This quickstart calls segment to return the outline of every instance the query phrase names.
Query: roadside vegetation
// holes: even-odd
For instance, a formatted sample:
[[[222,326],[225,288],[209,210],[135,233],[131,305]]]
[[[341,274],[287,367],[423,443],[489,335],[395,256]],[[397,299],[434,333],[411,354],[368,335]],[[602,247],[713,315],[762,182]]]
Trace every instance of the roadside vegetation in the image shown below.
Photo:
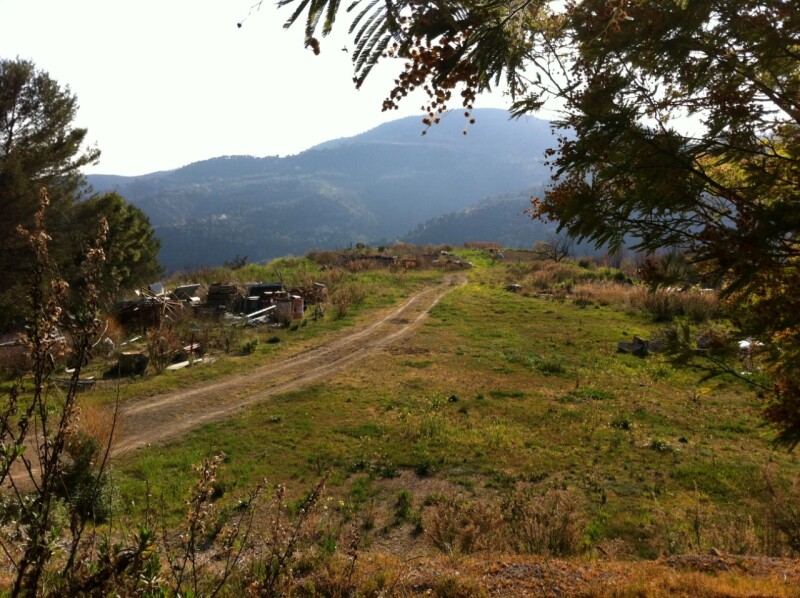
[[[128,379],[103,381],[77,395],[52,496],[51,549],[42,577],[54,591],[114,587],[124,594],[187,593],[334,595],[412,594],[432,590],[437,595],[480,595],[485,589],[480,566],[501,559],[496,572],[512,566],[531,567],[536,558],[570,558],[614,571],[597,585],[572,572],[565,589],[608,596],[621,587],[640,592],[645,578],[624,564],[661,558],[655,577],[667,576],[676,593],[740,584],[768,595],[792,595],[790,587],[769,577],[771,571],[786,575],[789,561],[758,561],[764,557],[795,557],[800,547],[797,455],[773,444],[775,432],[764,424],[762,400],[748,378],[759,378],[758,356],[732,355],[723,374],[709,378],[690,368],[674,368],[670,352],[621,352],[617,345],[634,337],[651,340],[726,326],[724,306],[713,291],[691,287],[653,292],[637,278],[641,265],[612,258],[541,260],[532,252],[427,248],[416,253],[450,258],[385,269],[322,252],[257,266],[192,273],[167,283],[282,279],[297,286],[308,280],[327,283],[331,295],[323,316],[283,328],[244,328],[225,321],[195,322],[178,318],[171,324],[180,344],[199,339],[215,362]],[[446,295],[416,334],[330,380],[272,399],[226,420],[201,427],[179,441],[121,456],[100,470],[106,445],[125,428],[108,406],[241,372],[323,341],[442,277],[467,261],[468,282]],[[762,581],[724,581],[672,570],[750,570],[757,565],[768,569]],[[13,538],[27,526],[10,494],[2,531],[8,558],[15,554]],[[80,372],[103,371],[113,359],[97,357]],[[31,381],[23,375],[8,381],[22,398]],[[82,565],[65,576],[64,551]],[[69,550],[77,521],[86,541]],[[335,310],[336,293],[347,293],[347,309]],[[412,555],[429,568],[425,574],[405,559]],[[107,328],[121,340],[131,334],[112,324]],[[463,577],[454,577],[461,562],[470,562]],[[377,254],[376,249],[362,248],[348,253]],[[384,250],[414,253],[411,247]]]

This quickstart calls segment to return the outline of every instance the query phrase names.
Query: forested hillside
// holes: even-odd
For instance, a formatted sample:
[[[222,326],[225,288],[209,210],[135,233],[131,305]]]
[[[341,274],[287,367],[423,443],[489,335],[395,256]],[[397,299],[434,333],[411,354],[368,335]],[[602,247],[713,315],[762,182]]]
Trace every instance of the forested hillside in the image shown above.
[[[427,220],[469,208],[486,197],[519,192],[542,185],[547,177],[543,151],[553,142],[548,123],[534,119],[510,121],[505,110],[476,110],[472,126],[460,113],[452,113],[427,132],[419,117],[400,119],[351,138],[330,141],[294,156],[257,158],[248,156],[219,157],[174,170],[136,177],[92,176],[88,178],[97,191],[116,190],[148,215],[162,243],[161,262],[170,270],[218,264],[237,255],[247,255],[251,262],[317,248],[341,247],[360,242],[379,243],[395,240]],[[520,217],[520,227],[532,229],[529,238],[534,238],[535,223]]]

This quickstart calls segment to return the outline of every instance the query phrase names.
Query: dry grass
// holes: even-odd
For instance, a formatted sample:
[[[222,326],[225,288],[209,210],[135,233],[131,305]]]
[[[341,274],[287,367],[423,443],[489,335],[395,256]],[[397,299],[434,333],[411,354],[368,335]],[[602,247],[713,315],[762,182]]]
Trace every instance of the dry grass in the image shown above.
[[[597,303],[601,305],[611,305],[625,307],[632,307],[635,300],[634,298],[640,293],[642,289],[633,285],[607,281],[599,281],[576,284],[573,288],[573,298],[577,304],[582,304],[587,305],[591,303]]]
[[[719,300],[716,293],[696,290],[679,291],[666,289],[659,289],[655,291],[640,286],[632,297],[632,306],[643,311],[651,316],[657,322],[672,320],[675,316],[684,316],[697,323],[703,322],[716,316],[719,310]]]
[[[366,289],[362,286],[354,282],[348,282],[348,283],[337,285],[330,295],[330,302],[334,309],[333,315],[335,319],[341,319],[346,316],[351,306],[356,305],[364,301],[366,294]]]
[[[468,554],[481,551],[497,549],[502,542],[499,534],[502,521],[501,516],[496,506],[482,501],[467,501],[451,493],[451,495],[436,498],[423,510],[423,521],[426,537],[437,549],[447,554]]]
[[[77,426],[78,430],[97,440],[102,451],[111,443],[112,449],[116,440],[121,437],[121,431],[123,423],[122,419],[118,416],[115,423],[115,414],[113,410],[109,408],[90,403],[89,401],[84,401],[79,405]]]
[[[357,587],[363,590],[373,589],[372,580],[380,580],[379,588],[391,587],[390,595],[401,597],[420,596],[550,596],[608,598],[665,598],[670,597],[733,598],[758,597],[790,598],[799,596],[797,563],[789,561],[746,561],[724,556],[718,557],[698,555],[683,562],[658,561],[654,562],[594,562],[548,559],[540,557],[467,557],[456,559],[447,557],[403,559],[382,557],[362,560],[355,577]],[[380,571],[391,571],[390,575],[382,575]]]
[[[551,261],[537,261],[529,263],[517,264],[513,265],[509,270],[511,277],[519,281],[523,288],[530,288],[540,290],[550,289],[569,282],[575,279],[576,275],[576,269],[573,265],[562,263],[558,263]]]
[[[124,328],[115,317],[107,317],[104,336],[109,338],[118,346],[127,338],[127,334]]]
[[[683,291],[664,289],[652,290],[646,287],[607,281],[577,283],[572,290],[573,298],[578,305],[587,305],[594,303],[627,307],[645,312],[655,321],[660,322],[669,321],[678,316],[686,317],[697,324],[716,317],[720,310],[720,301],[717,293],[691,289]]]

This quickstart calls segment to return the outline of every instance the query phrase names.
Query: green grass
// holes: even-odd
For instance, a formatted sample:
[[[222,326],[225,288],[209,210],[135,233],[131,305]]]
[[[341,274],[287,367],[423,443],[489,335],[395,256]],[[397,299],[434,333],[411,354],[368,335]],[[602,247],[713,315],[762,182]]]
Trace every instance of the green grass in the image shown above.
[[[571,303],[504,292],[506,266],[464,255],[479,266],[470,273],[470,283],[452,292],[433,309],[425,325],[396,351],[386,351],[320,385],[273,399],[221,423],[205,426],[170,446],[149,448],[118,461],[115,471],[122,510],[133,517],[144,512],[146,487],[173,521],[181,517],[182,498],[195,480],[192,467],[207,455],[222,451],[228,456],[219,481],[230,499],[262,479],[286,484],[297,497],[326,470],[332,471],[329,488],[357,513],[380,507],[389,522],[398,494],[395,476],[403,474],[412,495],[433,480],[478,500],[497,498],[516,484],[573,489],[585,498],[591,544],[619,538],[633,555],[651,556],[662,550],[673,521],[663,513],[682,513],[702,499],[706,530],[731,513],[745,513],[762,522],[767,496],[762,471],[770,465],[787,477],[800,475],[798,456],[774,450],[769,431],[760,425],[760,405],[748,389],[727,379],[700,383],[695,373],[673,370],[662,355],[640,357],[616,352],[616,343],[637,334],[646,338],[657,329],[646,317],[612,305],[586,309]],[[259,342],[253,355],[209,371],[237,372],[280,352],[331,332],[376,308],[398,300],[420,284],[437,279],[432,273],[401,279],[370,271],[362,275],[370,288],[386,287],[344,322],[322,322],[284,335],[278,346]],[[146,380],[129,385],[130,392],[157,392],[177,383]],[[200,370],[189,372],[180,384],[198,383]]]

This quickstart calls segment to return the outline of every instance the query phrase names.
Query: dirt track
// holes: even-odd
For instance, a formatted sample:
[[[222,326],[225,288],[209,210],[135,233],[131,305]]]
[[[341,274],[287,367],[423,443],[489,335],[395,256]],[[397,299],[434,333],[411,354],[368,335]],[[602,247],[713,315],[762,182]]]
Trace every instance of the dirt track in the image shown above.
[[[121,426],[112,450],[116,456],[148,445],[163,443],[183,435],[203,424],[221,419],[272,396],[296,390],[321,381],[398,341],[419,326],[433,306],[457,284],[464,282],[464,278],[449,277],[443,284],[418,292],[402,304],[380,314],[371,322],[343,332],[322,344],[248,372],[198,387],[125,403],[121,411]]]

